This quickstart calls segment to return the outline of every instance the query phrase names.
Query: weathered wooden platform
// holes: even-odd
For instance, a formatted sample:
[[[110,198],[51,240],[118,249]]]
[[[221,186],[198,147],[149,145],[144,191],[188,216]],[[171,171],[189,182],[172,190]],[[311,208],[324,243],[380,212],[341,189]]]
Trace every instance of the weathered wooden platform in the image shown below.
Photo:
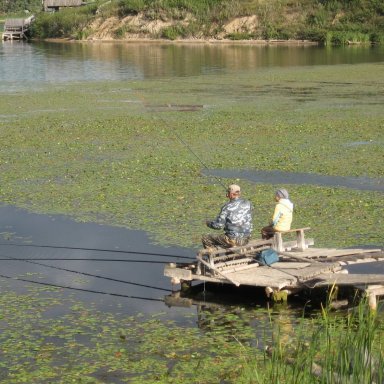
[[[26,39],[32,23],[34,20],[34,15],[24,19],[23,18],[13,19],[6,19],[4,26],[4,31],[2,35],[2,40],[19,40]]]
[[[272,240],[254,240],[244,247],[236,247],[228,249],[202,250],[198,252],[195,263],[187,264],[179,264],[171,263],[165,266],[164,275],[171,278],[172,283],[212,282],[216,283],[252,286],[265,288],[266,295],[271,298],[278,296],[282,293],[287,295],[310,289],[333,286],[349,286],[362,291],[370,298],[371,308],[376,308],[376,298],[384,294],[384,274],[349,274],[343,267],[351,264],[384,261],[384,252],[380,249],[347,249],[309,248],[313,240],[305,240],[303,231],[297,230],[297,240],[287,242],[283,242],[280,234]],[[260,251],[268,248],[279,249],[279,261],[269,266],[260,266],[255,257]]]

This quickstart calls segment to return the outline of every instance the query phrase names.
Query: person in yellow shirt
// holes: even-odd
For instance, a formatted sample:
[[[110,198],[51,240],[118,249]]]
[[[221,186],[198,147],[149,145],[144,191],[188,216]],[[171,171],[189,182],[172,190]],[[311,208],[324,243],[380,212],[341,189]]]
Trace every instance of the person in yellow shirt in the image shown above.
[[[281,232],[285,231],[290,230],[293,216],[293,203],[289,199],[289,195],[287,189],[282,188],[275,191],[275,198],[276,204],[271,223],[267,226],[262,228],[261,233],[263,239],[269,239],[273,237],[275,232]]]

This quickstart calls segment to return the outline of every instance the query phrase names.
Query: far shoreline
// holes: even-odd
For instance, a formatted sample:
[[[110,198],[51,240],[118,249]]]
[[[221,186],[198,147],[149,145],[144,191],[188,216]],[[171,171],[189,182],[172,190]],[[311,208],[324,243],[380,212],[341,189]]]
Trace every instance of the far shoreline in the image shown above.
[[[133,44],[137,43],[154,44],[197,44],[201,45],[205,44],[210,45],[269,45],[292,46],[320,46],[318,42],[307,40],[241,40],[219,39],[178,39],[172,40],[162,39],[140,38],[116,39],[101,39],[91,38],[82,40],[78,40],[70,38],[48,38],[41,41],[50,42],[57,42],[80,43],[116,43]],[[33,41],[39,41],[38,39]]]

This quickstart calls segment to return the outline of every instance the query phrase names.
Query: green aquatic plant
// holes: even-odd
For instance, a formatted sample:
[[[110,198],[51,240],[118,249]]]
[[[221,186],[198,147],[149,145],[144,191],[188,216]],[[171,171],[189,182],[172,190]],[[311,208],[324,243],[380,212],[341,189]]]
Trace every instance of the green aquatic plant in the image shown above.
[[[0,107],[0,138],[3,144],[0,153],[2,176],[0,195],[1,201],[39,212],[66,214],[78,220],[93,221],[148,231],[154,241],[191,247],[199,247],[201,235],[208,230],[202,222],[215,216],[225,200],[224,185],[235,181],[242,185],[245,196],[252,200],[256,208],[254,222],[256,238],[260,227],[270,220],[274,203],[272,197],[275,186],[243,180],[218,179],[204,175],[204,167],[199,159],[210,168],[293,172],[334,176],[383,178],[383,169],[381,165],[383,121],[382,117],[380,85],[376,80],[377,63],[331,66],[276,68],[261,69],[255,72],[175,78],[172,82],[152,80],[64,85],[55,88],[41,88],[38,92],[8,93]],[[287,185],[295,206],[294,227],[309,226],[316,246],[382,245],[381,192],[356,190],[338,187],[311,185]],[[23,103],[18,114],[10,113],[9,106]]]
[[[314,312],[308,316],[297,316],[288,309],[276,307],[272,308],[257,308],[227,307],[206,303],[196,307],[197,312],[191,316],[186,313],[183,327],[160,314],[146,315],[129,315],[97,311],[89,301],[86,305],[59,289],[30,287],[23,293],[15,294],[1,278],[2,295],[0,299],[2,331],[0,335],[0,381],[5,384],[44,382],[126,383],[216,383],[220,381],[243,383],[268,383],[273,382],[296,383],[332,382],[338,380],[363,383],[381,382],[383,378],[383,354],[382,350],[383,320],[380,314],[369,313],[364,302],[352,311],[337,314],[326,309],[322,312]]]

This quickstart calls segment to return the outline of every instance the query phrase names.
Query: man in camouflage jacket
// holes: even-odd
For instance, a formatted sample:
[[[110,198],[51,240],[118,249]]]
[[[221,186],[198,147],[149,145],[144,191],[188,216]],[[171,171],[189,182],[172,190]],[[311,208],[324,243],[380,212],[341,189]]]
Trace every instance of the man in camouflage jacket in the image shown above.
[[[205,248],[215,248],[219,247],[224,248],[228,248],[236,246],[246,245],[249,241],[253,227],[252,218],[253,207],[251,202],[240,197],[241,195],[240,186],[233,184],[228,187],[227,194],[229,201],[222,207],[220,212],[216,219],[212,221],[207,221],[206,225],[210,228],[218,230],[220,229],[224,229],[224,234],[216,235],[206,235],[202,237],[202,243]]]

